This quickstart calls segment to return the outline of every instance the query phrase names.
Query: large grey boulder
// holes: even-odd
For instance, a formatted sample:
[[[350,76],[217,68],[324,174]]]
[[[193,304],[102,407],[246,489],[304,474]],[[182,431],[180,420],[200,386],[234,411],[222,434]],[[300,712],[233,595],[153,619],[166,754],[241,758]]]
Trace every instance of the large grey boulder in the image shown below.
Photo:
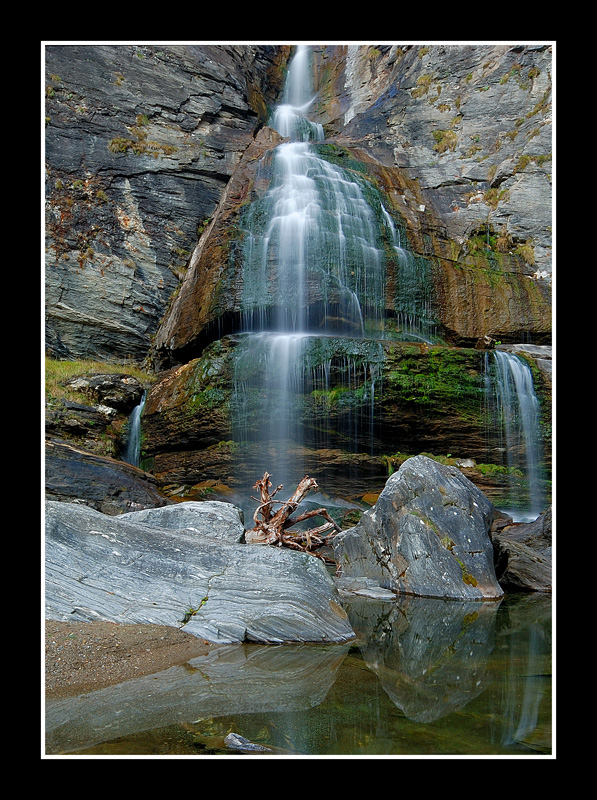
[[[504,594],[497,581],[493,561],[493,550],[489,532],[493,517],[493,505],[457,468],[443,465],[425,456],[417,456],[407,460],[388,480],[374,508],[366,512],[356,526],[335,538],[334,553],[342,572],[344,587],[353,578],[368,578],[395,592],[422,596],[472,600],[498,599]]]
[[[200,533],[195,526],[176,529],[158,525],[148,516],[135,519],[136,514],[111,517],[82,505],[48,501],[46,508],[46,618],[55,620],[102,621],[170,625],[212,642],[341,642],[355,637],[341,604],[337,590],[322,562],[309,554],[268,547],[235,543]],[[200,512],[195,507],[190,513],[197,517]],[[213,507],[205,512],[213,517]]]

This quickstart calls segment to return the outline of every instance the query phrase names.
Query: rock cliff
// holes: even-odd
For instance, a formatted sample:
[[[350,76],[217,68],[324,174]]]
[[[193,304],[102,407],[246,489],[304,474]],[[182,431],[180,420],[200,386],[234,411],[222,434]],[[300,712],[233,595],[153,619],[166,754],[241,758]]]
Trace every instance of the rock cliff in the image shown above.
[[[239,484],[239,462],[251,482],[264,472],[251,451],[240,460],[233,425],[239,375],[233,373],[231,355],[238,350],[243,311],[243,225],[249,202],[263,198],[269,186],[268,159],[282,137],[267,124],[280,95],[291,46],[241,45],[51,45],[46,48],[46,351],[54,358],[142,362],[157,375],[144,410],[144,468],[152,470],[160,484],[201,492],[211,483]],[[332,366],[331,384],[308,387],[299,401],[308,405],[301,458],[330,488],[338,479],[350,497],[380,486],[407,453],[425,452],[500,464],[488,441],[483,415],[484,355],[474,347],[482,339],[514,347],[523,342],[544,360],[551,336],[551,92],[552,48],[548,45],[318,45],[312,50],[317,96],[308,116],[322,126],[326,139],[316,146],[328,162],[341,166],[384,201],[422,278],[429,315],[440,344],[430,347],[385,340],[380,364],[369,358],[361,383],[345,384],[343,369],[363,366],[363,354],[346,343],[309,368]],[[398,264],[390,259],[382,312],[392,324],[402,314]],[[550,382],[536,363],[535,378],[544,414],[543,443],[548,464]],[[323,288],[312,278],[306,288],[306,302],[315,317]],[[496,477],[467,472],[477,485],[494,490]],[[69,408],[51,421],[57,430],[73,417]],[[369,397],[377,401],[381,416],[368,422]],[[265,298],[264,313],[271,311],[273,300]],[[342,440],[350,428],[351,445]]]
[[[143,360],[157,331],[153,355],[158,366],[186,361],[227,325],[238,308],[230,246],[230,218],[255,188],[251,167],[255,154],[254,134],[268,119],[268,108],[279,95],[289,46],[233,45],[226,46],[56,45],[46,47],[46,348],[53,356]],[[385,193],[395,214],[403,219],[411,249],[428,262],[436,319],[446,340],[468,345],[486,333],[505,341],[547,344],[550,336],[551,212],[551,49],[550,45],[317,46],[313,52],[318,86],[316,117],[341,158],[354,160]],[[183,319],[187,330],[172,342],[172,327]],[[192,301],[198,311],[190,318],[186,308]],[[219,220],[211,219],[220,203]]]
[[[142,360],[147,354],[150,342],[182,275],[203,226],[212,214],[258,124],[265,119],[267,104],[279,92],[281,64],[288,56],[288,47],[240,46],[49,45],[45,50],[46,114],[45,144],[46,176],[46,350],[55,357]]]

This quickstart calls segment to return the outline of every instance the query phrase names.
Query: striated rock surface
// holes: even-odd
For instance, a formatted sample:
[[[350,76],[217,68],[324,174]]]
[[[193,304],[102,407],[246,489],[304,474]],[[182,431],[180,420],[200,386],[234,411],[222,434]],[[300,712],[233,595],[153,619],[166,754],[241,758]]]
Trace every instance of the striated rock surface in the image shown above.
[[[337,536],[334,541],[334,555],[345,578],[360,577],[375,579],[381,586],[402,594],[466,600],[494,600],[504,595],[495,575],[492,545],[489,532],[493,517],[493,505],[458,469],[444,466],[422,455],[407,460],[396,473],[389,478],[374,508],[366,512],[355,527]]]
[[[231,318],[241,313],[242,278],[240,264],[233,255],[243,235],[240,219],[243,207],[249,202],[255,189],[260,161],[283,139],[277,132],[267,127],[262,127],[245,151],[225,190],[208,226],[201,237],[190,258],[187,272],[174,301],[165,314],[152,345],[153,357],[159,365],[181,362],[201,352],[202,348],[227,330],[236,327]]]
[[[160,508],[153,508],[132,512],[122,515],[120,519],[126,522],[140,523],[173,530],[185,529],[196,533],[200,536],[205,536],[218,539],[232,543],[240,543],[244,541],[244,527],[242,511],[235,506],[229,503],[214,501],[193,502],[191,501]]]
[[[318,117],[328,131],[367,150],[369,158],[388,168],[402,170],[407,184],[420,194],[405,192],[400,200],[414,230],[418,228],[462,244],[487,218],[497,231],[503,224],[514,243],[532,242],[537,273],[547,276],[551,273],[551,179],[552,129],[551,125],[552,47],[548,44],[487,44],[443,45],[326,46],[317,51],[316,62],[322,89],[319,94]],[[439,225],[429,224],[436,213]]]
[[[288,46],[94,45],[65,44],[45,47],[46,115],[45,145],[46,173],[46,348],[54,357],[89,357],[101,360],[144,359],[159,321],[182,275],[203,226],[214,210],[258,124],[264,121],[267,104],[279,89],[279,60],[287,58]]]
[[[198,530],[196,519],[202,512],[208,515],[210,527],[218,525],[217,514],[222,514],[221,524],[229,531],[231,514],[201,503],[191,509],[191,526],[178,528],[159,525],[161,514],[108,516],[81,505],[48,501],[46,508],[46,618],[56,620],[103,621],[174,626],[210,642],[343,642],[355,636],[339,601],[338,593],[322,562],[310,555],[276,548],[233,543]],[[189,526],[188,512],[179,508],[173,514],[184,514],[180,522]]]

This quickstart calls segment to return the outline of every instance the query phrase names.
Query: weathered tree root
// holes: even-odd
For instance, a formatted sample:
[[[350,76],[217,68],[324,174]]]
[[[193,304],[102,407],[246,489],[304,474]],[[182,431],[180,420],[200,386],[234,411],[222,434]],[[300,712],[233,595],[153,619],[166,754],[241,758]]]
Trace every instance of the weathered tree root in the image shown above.
[[[334,521],[324,507],[306,512],[295,517],[291,516],[309,491],[319,488],[315,479],[306,476],[301,480],[292,496],[286,501],[274,500],[275,495],[284,487],[280,485],[270,492],[272,486],[269,473],[266,472],[261,480],[256,481],[254,488],[259,490],[259,498],[253,497],[259,504],[253,515],[255,526],[246,534],[247,542],[283,546],[309,553],[327,562],[334,563],[332,559],[317,550],[327,544],[341,529]],[[295,525],[316,516],[324,517],[326,522],[312,529],[295,532],[288,531]],[[278,510],[274,511],[273,505],[281,505]]]

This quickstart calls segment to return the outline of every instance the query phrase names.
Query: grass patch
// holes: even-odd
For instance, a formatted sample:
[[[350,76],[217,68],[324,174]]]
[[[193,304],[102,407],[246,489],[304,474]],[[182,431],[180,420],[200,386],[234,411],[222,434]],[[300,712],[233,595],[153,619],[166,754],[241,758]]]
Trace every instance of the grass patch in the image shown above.
[[[65,385],[75,377],[88,374],[118,374],[125,373],[138,379],[142,384],[149,385],[156,378],[135,365],[123,364],[113,364],[91,360],[57,360],[46,357],[45,362],[45,392],[46,400],[59,398],[86,403],[86,399],[83,394],[69,390]]]

